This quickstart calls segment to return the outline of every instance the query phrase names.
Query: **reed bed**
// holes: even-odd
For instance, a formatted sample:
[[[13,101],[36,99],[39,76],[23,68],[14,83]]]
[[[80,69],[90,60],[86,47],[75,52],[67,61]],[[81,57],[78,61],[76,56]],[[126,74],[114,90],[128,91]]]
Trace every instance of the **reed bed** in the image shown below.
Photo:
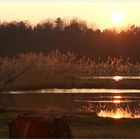
[[[44,85],[45,87],[46,83],[48,83],[50,87],[56,86],[60,84],[60,87],[63,87],[64,83],[67,83],[76,80],[78,81],[79,76],[80,77],[84,77],[105,76],[112,76],[116,75],[131,76],[136,75],[136,76],[140,75],[140,65],[137,61],[137,63],[131,63],[131,61],[128,57],[125,61],[122,57],[118,58],[114,58],[108,57],[109,58],[105,61],[98,61],[98,62],[92,59],[86,58],[85,56],[81,57],[80,57],[73,53],[72,52],[62,53],[57,50],[55,50],[51,52],[46,54],[42,53],[31,53],[33,52],[23,54],[19,54],[15,56],[11,57],[0,57],[0,81],[1,89],[4,89],[8,87],[8,86],[13,87],[18,84],[22,85],[23,84],[22,88],[27,86],[24,86],[25,83],[29,84],[33,83],[33,87],[37,86],[40,87]]]

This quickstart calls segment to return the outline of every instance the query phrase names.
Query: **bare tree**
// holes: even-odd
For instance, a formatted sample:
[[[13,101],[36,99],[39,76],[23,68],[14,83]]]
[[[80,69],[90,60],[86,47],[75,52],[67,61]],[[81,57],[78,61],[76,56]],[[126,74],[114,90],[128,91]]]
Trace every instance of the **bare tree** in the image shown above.
[[[32,63],[31,61],[27,63],[26,58],[22,56],[18,56],[18,57],[9,58],[9,57],[0,58],[0,105],[1,105],[0,109],[6,106],[6,100],[8,99],[4,97],[6,97],[5,95],[6,91],[10,85],[12,85],[13,82],[32,67]]]

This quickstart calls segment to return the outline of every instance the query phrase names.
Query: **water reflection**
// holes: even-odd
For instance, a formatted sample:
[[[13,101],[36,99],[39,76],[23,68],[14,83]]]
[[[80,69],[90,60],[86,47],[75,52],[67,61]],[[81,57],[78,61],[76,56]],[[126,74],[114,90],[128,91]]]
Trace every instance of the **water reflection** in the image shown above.
[[[135,104],[125,104],[127,105],[123,104],[123,105],[120,103],[128,103],[128,100],[126,98],[132,98],[130,99],[134,98],[130,96],[122,97],[124,96],[114,96],[113,99],[114,105],[115,103],[117,106],[115,107],[117,108],[108,109],[108,107],[104,107],[106,108],[100,110],[97,114],[98,116],[103,117],[108,117],[117,119],[124,118],[140,118],[139,102],[138,100],[138,104],[136,104],[136,100],[133,100]],[[122,99],[125,99],[125,101],[122,101]],[[118,106],[117,104],[119,104]]]
[[[113,98],[117,99],[121,99],[123,97],[119,96],[113,96]]]
[[[135,112],[133,113],[127,110],[121,109],[122,108],[118,108],[114,111],[113,109],[112,111],[106,110],[102,110],[98,113],[97,114],[98,116],[103,117],[116,118],[114,119],[125,118],[140,118],[140,112]]]
[[[100,79],[107,80],[113,80],[111,79],[118,80],[124,80],[122,79],[131,80],[140,80],[140,76],[95,76],[93,77],[80,77],[80,79],[89,79],[102,80]]]
[[[20,91],[11,91],[8,93],[13,94],[31,94],[35,95],[36,92],[42,96],[45,94],[44,98],[45,96],[49,101],[51,97],[53,100],[54,98],[54,97],[58,96],[58,94],[62,96],[62,103],[66,96],[67,98],[69,93],[69,95],[70,105],[74,111],[81,111],[96,112],[98,116],[103,117],[109,117],[118,119],[121,118],[140,118],[140,94],[140,89],[98,89],[94,88],[90,89],[75,89],[77,88],[69,89],[59,89],[55,88],[57,89],[42,89],[38,90]],[[109,78],[118,81],[125,79],[140,79],[140,77],[133,77],[115,76],[111,76],[109,77],[94,77],[94,79],[105,79]],[[58,98],[57,97],[56,102],[60,99]]]
[[[79,109],[90,112],[96,112],[99,117],[106,117],[118,119],[121,118],[140,118],[140,110],[139,106],[140,102],[140,95],[134,96],[134,98],[132,94],[130,94],[126,96],[122,95],[118,95],[112,96],[114,95],[108,96],[101,96],[97,98],[97,96],[88,99],[76,100],[75,99],[75,103],[77,103]]]
[[[117,104],[121,103],[121,100],[113,100],[113,103]]]
[[[119,100],[123,97],[119,96],[113,96],[114,100],[113,98],[113,103],[118,104],[125,101]],[[127,100],[127,102],[128,102],[128,101]]]
[[[73,100],[74,102],[85,103],[115,103],[113,104],[126,103],[135,102],[137,101],[131,100],[111,100],[113,101],[109,100]]]
[[[57,89],[45,89],[35,90],[19,91],[10,91],[5,93],[16,94],[23,94],[36,93],[40,93],[38,94],[43,93],[43,94],[46,93],[72,93],[70,94],[75,93],[140,93],[140,89],[98,89],[94,88],[88,89],[75,89],[77,88],[69,89],[59,89],[55,88]]]
[[[123,79],[123,77],[121,76],[115,76],[112,78],[116,81],[124,80]]]

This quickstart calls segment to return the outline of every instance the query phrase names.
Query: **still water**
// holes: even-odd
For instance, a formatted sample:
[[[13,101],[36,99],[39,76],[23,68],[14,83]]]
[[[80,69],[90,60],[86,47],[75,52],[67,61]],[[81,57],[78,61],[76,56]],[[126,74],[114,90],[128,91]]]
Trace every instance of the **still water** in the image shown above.
[[[42,89],[38,90],[18,91],[12,91],[8,92],[8,94],[10,98],[11,103],[9,103],[9,109],[22,110],[32,110],[37,111],[35,110],[44,111],[66,111],[87,112],[96,112],[97,115],[101,117],[109,117],[117,119],[122,118],[140,118],[140,89],[108,89],[102,88],[98,89],[94,88],[92,89]],[[128,77],[130,76],[111,76],[105,77],[101,76],[103,77],[81,77],[81,79],[88,79],[86,78],[98,80],[104,79],[113,80],[117,82],[121,81],[125,79],[130,80],[137,80],[137,82],[140,82],[140,77],[138,76]]]
[[[93,77],[79,77],[82,79],[97,79],[95,80],[99,79],[97,80],[105,79],[118,81],[127,79],[128,80],[140,80],[140,76],[95,76]]]

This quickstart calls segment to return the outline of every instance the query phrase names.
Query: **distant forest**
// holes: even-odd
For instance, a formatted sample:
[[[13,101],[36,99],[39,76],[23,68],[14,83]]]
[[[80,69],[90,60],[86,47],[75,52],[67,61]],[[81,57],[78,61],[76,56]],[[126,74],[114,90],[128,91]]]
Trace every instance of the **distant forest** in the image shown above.
[[[136,61],[140,61],[140,27],[133,25],[126,29],[119,32],[110,29],[106,29],[102,31],[99,29],[95,29],[88,27],[86,23],[81,21],[75,20],[71,20],[66,25],[61,18],[58,18],[52,22],[51,20],[47,20],[46,22],[37,24],[33,27],[29,24],[23,21],[19,22],[6,22],[0,24],[0,55],[3,56],[7,55],[11,56],[19,53],[32,52],[40,52],[47,53],[53,50],[58,50],[64,53],[69,51],[75,53],[79,56],[84,56],[98,60],[100,59],[105,60],[109,57],[122,57],[126,58],[130,57],[131,60]]]

